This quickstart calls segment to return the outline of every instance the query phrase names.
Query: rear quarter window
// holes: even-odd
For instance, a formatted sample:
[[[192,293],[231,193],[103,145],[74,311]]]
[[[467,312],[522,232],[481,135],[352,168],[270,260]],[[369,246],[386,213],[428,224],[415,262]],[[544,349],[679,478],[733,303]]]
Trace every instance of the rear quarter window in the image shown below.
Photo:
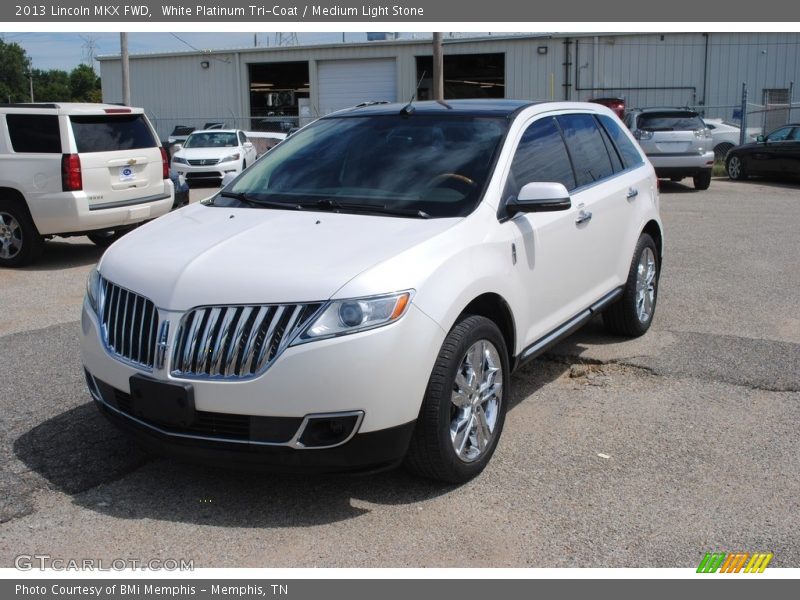
[[[42,115],[6,114],[6,121],[13,150],[17,153],[49,153],[58,154],[62,153],[58,115]]]
[[[148,148],[158,147],[158,144],[143,115],[139,114],[134,115],[108,116],[104,115],[90,116],[74,116],[70,118],[78,153],[87,153]]]

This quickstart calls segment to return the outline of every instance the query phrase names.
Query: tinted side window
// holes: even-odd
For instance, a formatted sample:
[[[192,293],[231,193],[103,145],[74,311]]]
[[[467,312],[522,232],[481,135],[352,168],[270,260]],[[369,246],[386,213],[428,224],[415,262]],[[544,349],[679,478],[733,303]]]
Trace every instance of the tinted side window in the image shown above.
[[[610,176],[613,174],[611,162],[600,132],[592,115],[584,114],[575,114],[556,117],[561,128],[574,166],[578,187],[589,184]]]
[[[509,193],[517,195],[522,186],[531,182],[555,182],[562,183],[568,190],[576,187],[571,164],[561,135],[552,118],[545,118],[535,122],[525,131],[512,161]]]
[[[10,139],[14,152],[27,153],[54,153],[58,154],[62,153],[59,129],[58,115],[39,115],[7,114],[6,118]]]
[[[242,145],[247,142],[247,139],[244,133],[243,132],[239,132],[239,141]]]
[[[71,121],[78,152],[83,153],[148,148],[156,147],[158,145],[142,114],[116,116],[71,116]]]
[[[615,121],[614,119],[605,115],[599,115],[599,119],[603,127],[612,140],[618,151],[622,159],[625,168],[631,168],[643,164],[643,159],[633,143]]]

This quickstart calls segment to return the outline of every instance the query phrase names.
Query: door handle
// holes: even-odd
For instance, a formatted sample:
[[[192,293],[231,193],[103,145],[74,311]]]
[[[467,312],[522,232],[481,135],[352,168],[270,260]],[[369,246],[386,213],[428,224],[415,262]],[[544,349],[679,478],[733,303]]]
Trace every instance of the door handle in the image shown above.
[[[628,192],[627,193],[626,198],[630,200],[636,198],[638,195],[638,189],[633,188],[629,188]]]
[[[592,218],[592,211],[586,211],[582,209],[579,213],[576,219],[575,223],[578,225],[589,222]]]

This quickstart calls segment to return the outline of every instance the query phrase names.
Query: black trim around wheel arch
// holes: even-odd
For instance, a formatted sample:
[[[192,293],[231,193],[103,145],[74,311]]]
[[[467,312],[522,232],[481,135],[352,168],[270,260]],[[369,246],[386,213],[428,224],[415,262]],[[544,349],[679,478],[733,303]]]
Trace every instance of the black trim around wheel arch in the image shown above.
[[[624,287],[619,287],[607,294],[591,306],[567,321],[524,349],[515,359],[514,370],[539,356],[555,344],[573,333],[597,314],[622,296],[624,291]]]
[[[89,210],[92,211],[107,209],[117,208],[134,205],[150,203],[170,198],[170,194],[159,194],[128,200],[110,202],[101,204],[97,204],[89,206]]]

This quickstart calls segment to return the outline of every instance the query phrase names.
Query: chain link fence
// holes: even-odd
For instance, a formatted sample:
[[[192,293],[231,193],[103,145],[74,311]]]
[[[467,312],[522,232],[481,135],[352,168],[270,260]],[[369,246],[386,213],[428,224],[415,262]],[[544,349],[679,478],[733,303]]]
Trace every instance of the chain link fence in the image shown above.
[[[299,124],[299,116],[253,116],[249,117],[228,115],[230,116],[210,116],[171,118],[150,117],[150,121],[156,129],[161,140],[165,141],[172,136],[186,137],[190,131],[213,128],[222,128],[241,129],[245,131],[275,133],[287,133]]]

